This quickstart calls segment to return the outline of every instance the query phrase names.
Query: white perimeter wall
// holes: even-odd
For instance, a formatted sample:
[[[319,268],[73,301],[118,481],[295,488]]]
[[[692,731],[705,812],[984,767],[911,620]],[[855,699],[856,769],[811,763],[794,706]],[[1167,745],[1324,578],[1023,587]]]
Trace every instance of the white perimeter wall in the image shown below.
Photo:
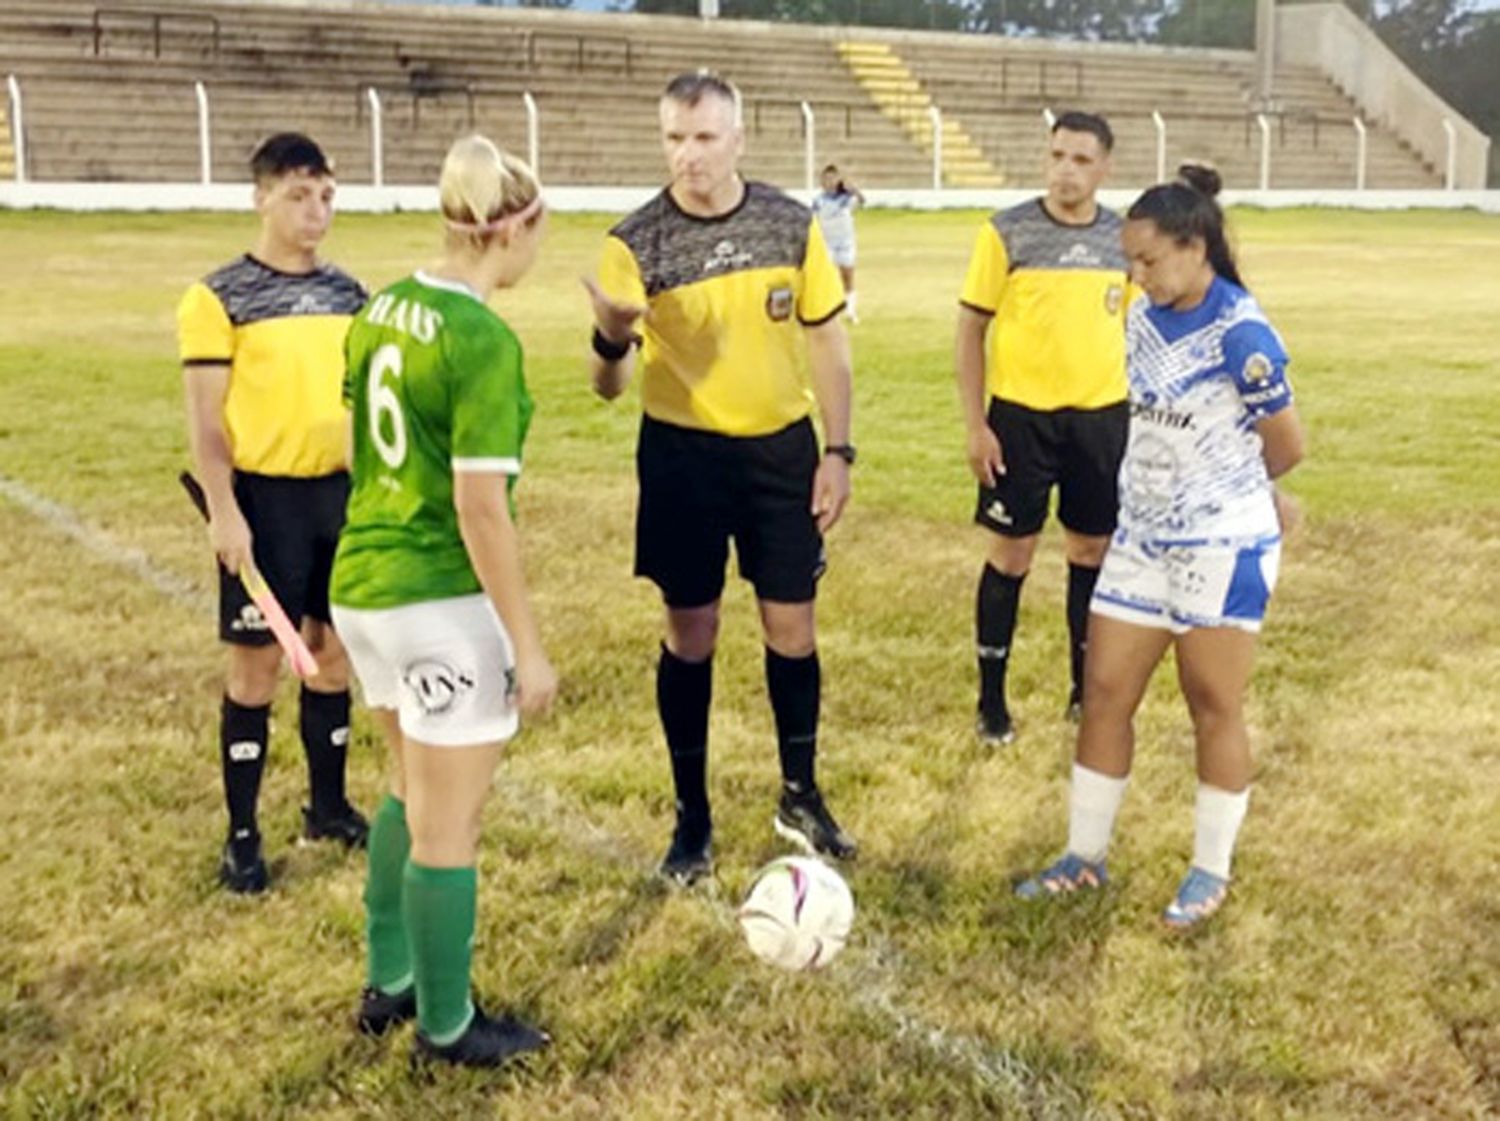
[[[250,184],[0,182],[0,207],[16,209],[46,208],[68,211],[247,211],[253,209]],[[1317,206],[1377,210],[1420,208],[1471,209],[1500,214],[1500,190],[1365,190],[1226,190],[1220,199],[1224,204],[1277,208]],[[993,210],[1038,196],[1039,190],[873,189],[867,192],[871,206],[927,210],[968,208]],[[407,211],[436,213],[438,196],[434,187],[340,186],[337,205],[344,212],[383,213]],[[626,213],[645,202],[660,189],[660,184],[635,187],[548,187],[547,202],[556,211]],[[1129,207],[1139,190],[1102,190],[1100,200],[1117,210]],[[809,198],[809,191],[792,191],[798,198]]]

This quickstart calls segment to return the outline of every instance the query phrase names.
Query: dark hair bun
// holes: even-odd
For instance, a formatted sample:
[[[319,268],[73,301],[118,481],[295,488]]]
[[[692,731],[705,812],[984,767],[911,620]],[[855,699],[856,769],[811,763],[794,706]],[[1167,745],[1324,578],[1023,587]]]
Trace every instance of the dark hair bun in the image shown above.
[[[1177,176],[1179,180],[1211,199],[1219,194],[1223,185],[1222,178],[1216,169],[1202,164],[1187,163],[1179,166]]]

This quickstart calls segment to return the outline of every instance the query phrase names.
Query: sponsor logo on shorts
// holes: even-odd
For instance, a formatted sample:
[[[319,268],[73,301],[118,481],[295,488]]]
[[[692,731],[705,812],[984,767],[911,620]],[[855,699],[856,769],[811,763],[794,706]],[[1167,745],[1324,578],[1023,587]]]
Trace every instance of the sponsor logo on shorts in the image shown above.
[[[999,499],[993,499],[985,509],[985,516],[998,524],[1010,526],[1014,524],[1013,518],[1009,513],[1003,501]]]
[[[241,606],[238,615],[231,623],[230,629],[235,632],[263,632],[268,630],[268,624],[258,606],[252,603]]]
[[[227,754],[231,762],[241,763],[254,761],[260,757],[262,749],[258,742],[251,740],[231,742],[227,748]]]
[[[438,659],[425,659],[410,664],[403,674],[403,682],[412,692],[425,715],[436,716],[449,712],[463,695],[476,687],[474,678],[459,668]]]
[[[766,303],[766,310],[769,317],[775,321],[784,321],[790,318],[792,312],[794,299],[792,289],[788,287],[775,287],[768,292]]]

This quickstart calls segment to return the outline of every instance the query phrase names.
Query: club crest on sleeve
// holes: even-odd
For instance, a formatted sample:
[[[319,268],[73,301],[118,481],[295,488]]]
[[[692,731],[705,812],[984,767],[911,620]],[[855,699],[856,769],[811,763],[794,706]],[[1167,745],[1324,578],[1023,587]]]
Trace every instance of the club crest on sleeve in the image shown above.
[[[1246,382],[1253,385],[1263,384],[1269,380],[1273,371],[1273,364],[1268,356],[1259,352],[1251,354],[1246,360],[1243,369],[1243,377]]]
[[[784,321],[789,319],[792,313],[794,300],[792,288],[784,286],[780,286],[771,289],[768,293],[766,303],[766,310],[769,317],[774,321]]]

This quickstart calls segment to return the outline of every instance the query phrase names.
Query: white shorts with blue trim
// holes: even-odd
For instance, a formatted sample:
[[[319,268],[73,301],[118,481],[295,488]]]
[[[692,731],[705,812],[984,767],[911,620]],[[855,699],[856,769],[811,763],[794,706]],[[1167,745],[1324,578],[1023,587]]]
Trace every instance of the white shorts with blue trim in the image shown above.
[[[1252,541],[1157,543],[1140,540],[1122,529],[1115,532],[1103,563],[1090,606],[1091,612],[1140,626],[1168,630],[1177,635],[1196,628],[1232,627],[1254,633],[1260,630],[1279,570],[1280,542],[1279,535]]]
[[[509,741],[518,731],[519,718],[515,703],[515,659],[511,641],[486,595],[475,594],[381,609],[361,609],[332,605],[333,623],[349,655],[368,707],[397,709],[401,731],[411,739],[434,746],[459,747]]]

